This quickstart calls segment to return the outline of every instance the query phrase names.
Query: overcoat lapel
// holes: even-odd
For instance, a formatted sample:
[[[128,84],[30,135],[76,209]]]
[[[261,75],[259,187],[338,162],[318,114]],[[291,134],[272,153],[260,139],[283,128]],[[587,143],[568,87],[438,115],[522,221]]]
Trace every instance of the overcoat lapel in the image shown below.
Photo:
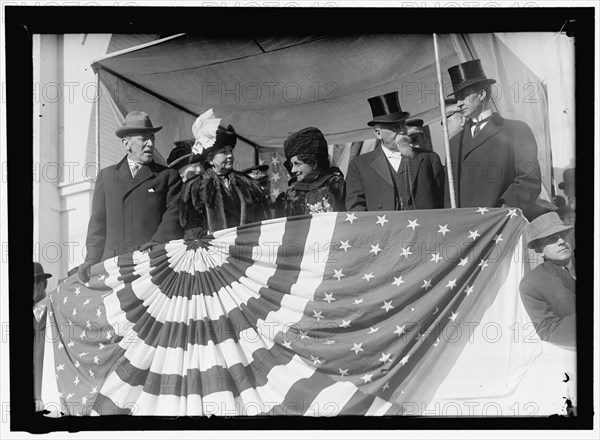
[[[462,160],[466,159],[469,154],[491,138],[499,133],[502,129],[503,118],[496,114],[489,118],[488,122],[481,130],[478,135],[473,138],[471,134],[471,129],[468,125],[464,127],[463,145],[462,154]]]
[[[373,160],[370,165],[379,176],[383,178],[390,187],[394,187],[391,174],[389,170],[389,163],[382,150],[383,146],[380,146],[377,154]]]

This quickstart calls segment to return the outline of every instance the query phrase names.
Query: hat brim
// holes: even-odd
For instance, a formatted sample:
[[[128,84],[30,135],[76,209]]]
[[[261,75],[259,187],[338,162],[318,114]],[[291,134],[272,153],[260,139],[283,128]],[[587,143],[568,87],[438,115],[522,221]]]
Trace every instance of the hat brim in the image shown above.
[[[491,84],[496,83],[496,79],[477,79],[475,80],[471,80],[460,83],[460,84],[457,89],[456,89],[451,93],[447,95],[447,97],[451,97],[455,95],[459,92],[469,87],[471,87],[477,85],[487,85]]]
[[[193,155],[193,153],[189,153],[185,155],[178,158],[166,166],[170,168],[174,168],[178,169],[184,166],[189,164],[189,160],[185,161]]]
[[[546,238],[558,233],[571,231],[575,226],[568,226],[564,225],[564,226],[557,225],[552,227],[551,227],[546,230],[540,235],[528,241],[527,246],[528,248],[533,249],[535,246],[535,241]]]
[[[410,117],[410,112],[398,112],[376,117],[367,123],[368,126],[373,126],[377,124],[384,123],[391,123],[400,122],[405,120]]]
[[[253,171],[260,171],[264,172],[269,170],[269,166],[265,164],[262,164],[262,165],[251,167],[240,171],[240,173],[245,174],[249,173]]]
[[[42,274],[38,274],[34,275],[34,277],[36,280],[41,279],[46,279],[52,277],[52,274],[44,273]]]
[[[138,133],[155,133],[159,131],[164,127],[161,126],[156,126],[158,127],[148,128],[123,127],[116,128],[115,132],[116,136],[122,138],[131,133],[137,132]]]

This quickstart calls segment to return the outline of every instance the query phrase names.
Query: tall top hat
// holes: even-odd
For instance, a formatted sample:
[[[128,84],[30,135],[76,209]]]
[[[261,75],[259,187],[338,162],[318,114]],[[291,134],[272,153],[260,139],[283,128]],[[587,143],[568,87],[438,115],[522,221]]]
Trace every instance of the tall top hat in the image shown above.
[[[487,78],[484,73],[479,59],[476,59],[459,64],[448,69],[453,87],[453,92],[447,96],[451,96],[468,87],[476,85],[485,85],[497,82],[493,79]]]
[[[142,132],[155,133],[162,129],[162,126],[154,127],[147,113],[139,111],[132,111],[127,114],[123,125],[115,130],[115,134],[119,137],[122,138],[133,132]]]
[[[383,95],[368,98],[368,101],[371,108],[373,119],[366,124],[372,126],[378,123],[393,123],[402,121],[406,119],[410,116],[410,112],[403,112],[400,106],[398,96],[398,92],[394,91]]]

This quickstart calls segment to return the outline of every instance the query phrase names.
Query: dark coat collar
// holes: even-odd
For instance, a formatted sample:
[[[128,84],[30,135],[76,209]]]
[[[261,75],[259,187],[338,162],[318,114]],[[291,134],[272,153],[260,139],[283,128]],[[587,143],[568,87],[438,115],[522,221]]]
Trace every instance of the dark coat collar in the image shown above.
[[[316,179],[310,182],[306,183],[296,180],[293,184],[294,189],[301,191],[309,191],[318,188],[322,187],[327,181],[330,178],[335,174],[328,170],[319,174]]]
[[[474,138],[472,138],[470,125],[466,123],[462,135],[464,144],[463,151],[463,159],[470,153],[489,139],[497,134],[501,131],[504,124],[504,119],[497,113],[493,113],[488,122],[481,130],[479,134]]]

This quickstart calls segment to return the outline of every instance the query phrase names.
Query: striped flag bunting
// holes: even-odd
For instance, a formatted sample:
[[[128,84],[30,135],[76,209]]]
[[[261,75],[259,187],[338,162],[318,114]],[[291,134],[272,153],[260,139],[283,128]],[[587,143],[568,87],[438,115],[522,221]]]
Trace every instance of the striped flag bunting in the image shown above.
[[[442,384],[468,342],[468,334],[460,329],[477,324],[506,281],[511,265],[523,264],[512,257],[520,251],[520,237],[527,222],[516,208],[464,208],[460,209],[393,212],[341,212],[282,218],[219,231],[197,242],[172,241],[155,247],[150,251],[123,255],[92,266],[90,282],[82,284],[75,275],[66,279],[49,297],[49,319],[52,327],[56,378],[63,413],[70,415],[284,415],[326,416],[349,415],[403,415],[409,402],[427,402]]]

